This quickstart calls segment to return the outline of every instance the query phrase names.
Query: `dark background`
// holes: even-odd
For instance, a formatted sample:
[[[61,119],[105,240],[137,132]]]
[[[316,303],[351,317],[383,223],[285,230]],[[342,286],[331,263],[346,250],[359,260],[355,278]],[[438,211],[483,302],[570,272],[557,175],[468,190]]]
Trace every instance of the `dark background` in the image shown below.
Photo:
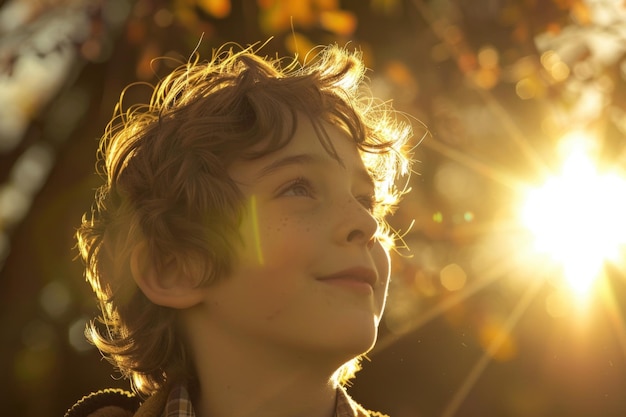
[[[528,248],[528,236],[516,217],[521,192],[558,168],[560,138],[576,130],[591,132],[599,162],[622,169],[625,165],[626,6],[621,1],[543,0],[373,0],[363,1],[209,0],[51,1],[46,2],[0,1],[0,335],[1,415],[59,416],[81,396],[95,389],[127,385],[82,337],[85,321],[95,315],[93,296],[84,281],[72,236],[99,183],[94,171],[96,146],[123,88],[136,80],[151,82],[169,71],[172,60],[153,60],[165,56],[185,61],[196,47],[203,58],[228,40],[244,45],[274,38],[261,50],[268,55],[302,55],[313,45],[335,43],[361,49],[368,64],[373,92],[411,116],[419,144],[411,185],[413,190],[391,222],[408,245],[394,254],[393,285],[379,344],[350,389],[357,401],[397,417],[450,416],[626,416],[626,332],[624,324],[624,264],[608,264],[595,292],[584,303],[565,295],[558,268],[539,261]],[[573,222],[566,238],[591,247],[596,244],[579,233],[580,225]],[[149,89],[138,87],[127,92],[126,105],[145,98]]]

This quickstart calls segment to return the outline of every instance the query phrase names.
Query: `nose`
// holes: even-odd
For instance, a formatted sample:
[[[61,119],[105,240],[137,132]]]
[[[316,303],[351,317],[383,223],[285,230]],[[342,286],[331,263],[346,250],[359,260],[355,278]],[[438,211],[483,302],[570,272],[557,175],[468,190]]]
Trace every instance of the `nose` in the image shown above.
[[[338,237],[342,244],[354,244],[365,245],[372,248],[378,228],[378,222],[374,216],[353,197],[345,204],[344,211],[344,215],[340,219],[340,223],[338,229]]]

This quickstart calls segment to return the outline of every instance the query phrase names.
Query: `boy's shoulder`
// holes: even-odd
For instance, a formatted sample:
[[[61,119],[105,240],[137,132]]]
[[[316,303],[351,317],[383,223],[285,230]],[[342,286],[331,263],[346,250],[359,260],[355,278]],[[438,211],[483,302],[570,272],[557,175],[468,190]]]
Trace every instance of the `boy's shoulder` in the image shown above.
[[[68,410],[64,417],[158,417],[162,415],[167,398],[167,394],[161,391],[154,394],[144,401],[136,394],[120,389],[105,389],[93,393],[84,397]]]
[[[140,398],[135,394],[119,389],[105,389],[90,394],[84,397],[65,413],[65,417],[130,417],[134,415],[141,403]]]
[[[68,410],[64,417],[156,417],[160,416],[168,401],[173,399],[167,393],[162,392],[152,396],[144,402],[135,394],[121,389],[104,389],[84,397]],[[338,417],[388,417],[387,415],[378,412],[367,410],[351,398],[344,389],[339,388],[335,414]]]

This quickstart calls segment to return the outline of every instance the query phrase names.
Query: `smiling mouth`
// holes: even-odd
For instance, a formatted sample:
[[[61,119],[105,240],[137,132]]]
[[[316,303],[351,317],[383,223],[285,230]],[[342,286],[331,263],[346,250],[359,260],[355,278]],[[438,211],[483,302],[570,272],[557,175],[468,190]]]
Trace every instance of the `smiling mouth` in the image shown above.
[[[371,269],[362,267],[356,267],[340,271],[336,273],[318,278],[318,280],[327,284],[340,287],[357,292],[367,294],[371,294],[378,279],[375,271]]]

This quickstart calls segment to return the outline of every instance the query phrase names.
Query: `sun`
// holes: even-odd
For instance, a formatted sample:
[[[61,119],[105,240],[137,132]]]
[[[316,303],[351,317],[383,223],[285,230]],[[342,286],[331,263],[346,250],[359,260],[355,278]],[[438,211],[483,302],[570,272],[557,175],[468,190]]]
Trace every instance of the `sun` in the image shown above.
[[[592,156],[593,152],[589,138],[579,134],[569,135],[564,142],[564,157],[560,173],[548,179],[542,186],[528,190],[521,206],[521,219],[524,226],[530,231],[534,238],[534,249],[549,256],[561,266],[565,281],[574,293],[581,296],[589,293],[607,261],[618,262],[626,245],[626,178],[614,172],[602,172]]]

